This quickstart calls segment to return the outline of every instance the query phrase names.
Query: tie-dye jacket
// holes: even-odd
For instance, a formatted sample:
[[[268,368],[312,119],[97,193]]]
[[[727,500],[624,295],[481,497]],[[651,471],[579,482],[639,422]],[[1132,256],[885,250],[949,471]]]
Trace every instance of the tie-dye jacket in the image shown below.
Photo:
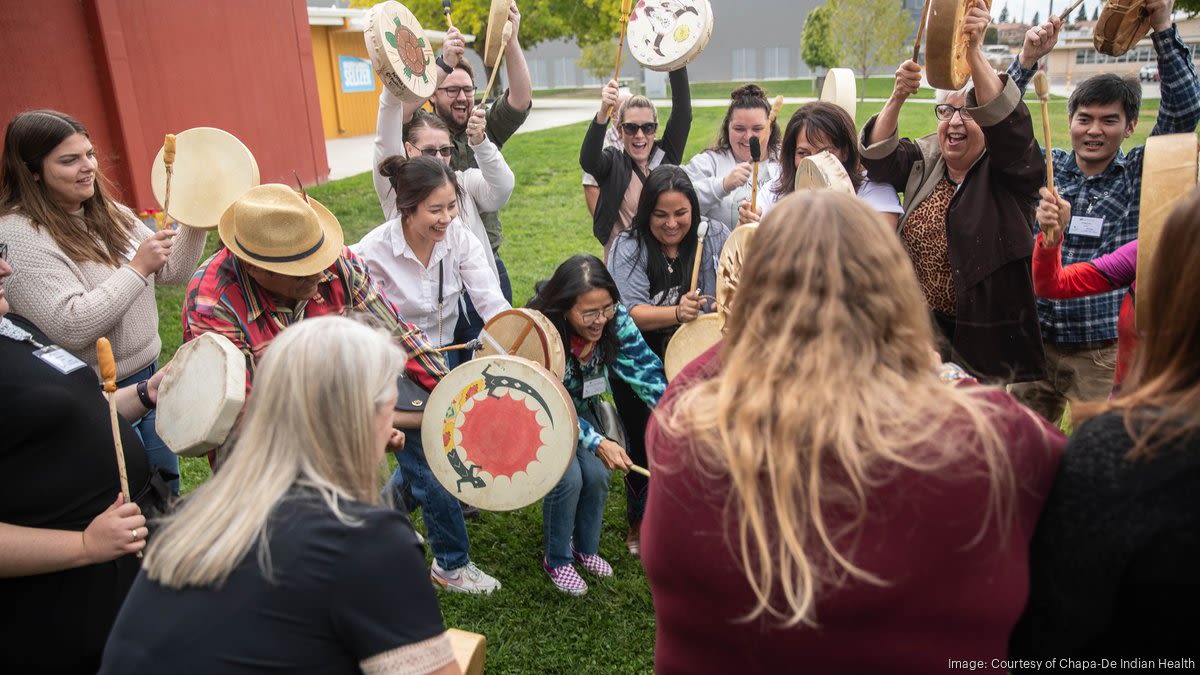
[[[667,384],[662,362],[650,348],[624,306],[618,303],[615,319],[620,346],[620,351],[611,369],[629,385],[648,406],[655,407],[662,396]],[[605,437],[583,416],[589,401],[582,396],[584,382],[598,376],[603,376],[607,386],[610,369],[594,353],[588,364],[583,364],[574,356],[568,353],[568,366],[564,381],[564,385],[570,394],[579,417],[580,430],[578,441],[587,450],[595,452]]]

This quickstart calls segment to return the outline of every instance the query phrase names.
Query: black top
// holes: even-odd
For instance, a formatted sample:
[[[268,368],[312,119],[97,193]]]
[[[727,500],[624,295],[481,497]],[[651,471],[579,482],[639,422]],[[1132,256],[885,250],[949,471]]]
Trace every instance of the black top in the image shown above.
[[[29,527],[82,531],[115,501],[120,487],[107,402],[102,394],[95,371],[85,366],[66,375],[34,356],[36,346],[0,336],[0,522]],[[0,623],[0,661],[8,672],[95,672],[107,633],[141,563],[129,554],[110,562],[41,575],[0,579],[0,607],[5,608]],[[134,491],[148,482],[148,466],[144,449],[130,425],[120,421],[128,480]],[[46,346],[52,343],[43,333],[17,316],[7,315],[14,324],[34,334],[32,339]]]
[[[405,513],[343,501],[342,512],[361,521],[356,527],[340,522],[314,491],[297,489],[276,507],[268,523],[273,582],[267,580],[258,562],[258,546],[254,545],[221,588],[168,589],[142,574],[137,579],[106,646],[101,674],[169,673],[173,675],[275,671],[291,673],[357,673],[362,659],[436,637],[445,631],[421,546]]]
[[[1107,413],[1083,424],[1069,440],[1055,483],[1040,520],[1031,547],[1031,588],[1027,607],[1013,634],[1009,650],[1015,658],[1107,657],[1174,658],[1200,655],[1200,574],[1200,435],[1179,439],[1157,449],[1151,460],[1129,461],[1126,456],[1133,446],[1120,413]]]

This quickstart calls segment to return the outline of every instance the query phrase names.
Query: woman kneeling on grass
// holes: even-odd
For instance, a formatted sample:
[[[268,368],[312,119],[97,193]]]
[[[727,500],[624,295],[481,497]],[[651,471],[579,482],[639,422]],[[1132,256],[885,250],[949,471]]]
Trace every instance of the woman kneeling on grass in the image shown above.
[[[105,649],[102,673],[216,673],[276,671],[314,673],[459,672],[425,568],[423,550],[405,513],[378,507],[380,466],[385,448],[402,444],[401,434],[391,427],[397,377],[406,359],[387,334],[343,317],[316,317],[282,331],[265,353],[234,449],[220,472],[190,495],[146,550],[144,569],[127,598]]]
[[[527,306],[545,314],[558,328],[568,358],[564,385],[572,397],[579,419],[580,431],[575,456],[563,479],[546,497],[543,503],[543,524],[546,552],[543,567],[560,590],[573,595],[583,595],[589,588],[572,565],[573,559],[596,576],[606,577],[614,574],[609,563],[598,555],[603,510],[608,493],[610,470],[618,469],[627,473],[633,464],[623,447],[602,435],[597,408],[601,396],[609,391],[608,374],[610,369],[627,384],[646,405],[655,407],[666,386],[662,362],[651,350],[621,301],[617,286],[601,262],[592,255],[576,255],[560,265],[550,279],[538,285],[536,296]]]
[[[1004,654],[1009,634],[1026,601],[1029,539],[1058,462],[1064,437],[1002,391],[965,381],[946,385],[932,361],[932,326],[905,250],[880,216],[861,200],[841,193],[806,191],[784,198],[765,219],[751,242],[724,341],[695,360],[674,380],[646,431],[653,475],[643,532],[643,561],[654,597],[657,625],[656,672],[774,672],[802,663],[813,672],[933,672],[945,669],[947,654]]]

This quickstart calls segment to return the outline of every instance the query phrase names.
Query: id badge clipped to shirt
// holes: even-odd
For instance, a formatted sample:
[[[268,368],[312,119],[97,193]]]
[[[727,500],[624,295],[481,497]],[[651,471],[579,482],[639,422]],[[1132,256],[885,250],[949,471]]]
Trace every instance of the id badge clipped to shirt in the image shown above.
[[[53,367],[63,374],[69,374],[85,366],[86,364],[69,352],[56,345],[49,345],[33,352],[34,356]]]
[[[1073,235],[1097,238],[1101,236],[1104,222],[1104,218],[1100,217],[1073,215],[1069,224],[1067,233]]]
[[[582,398],[587,399],[603,394],[607,389],[607,382],[602,374],[583,381]]]

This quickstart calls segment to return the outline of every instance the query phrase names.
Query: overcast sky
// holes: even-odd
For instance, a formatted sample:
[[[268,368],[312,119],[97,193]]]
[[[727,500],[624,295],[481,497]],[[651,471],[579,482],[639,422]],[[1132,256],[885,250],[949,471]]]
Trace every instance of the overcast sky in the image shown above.
[[[1007,5],[1011,21],[1020,21],[1023,11],[1025,23],[1031,21],[1035,12],[1039,12],[1039,18],[1044,22],[1049,15],[1050,0],[992,0],[992,13],[994,18],[998,18],[1002,8]],[[1087,9],[1087,14],[1090,19],[1095,8],[1101,5],[1102,0],[1084,0],[1084,5]],[[1075,0],[1054,0],[1053,4],[1055,13],[1060,13]],[[1076,8],[1072,13],[1072,18],[1079,12]]]

